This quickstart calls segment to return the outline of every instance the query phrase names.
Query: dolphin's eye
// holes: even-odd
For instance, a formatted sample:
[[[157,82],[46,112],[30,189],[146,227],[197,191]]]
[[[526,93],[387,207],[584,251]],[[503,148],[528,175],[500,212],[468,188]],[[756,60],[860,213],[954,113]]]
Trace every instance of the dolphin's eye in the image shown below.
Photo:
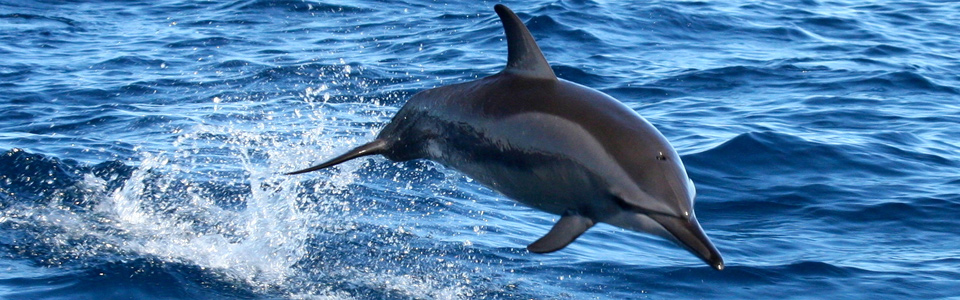
[[[660,161],[667,160],[667,158],[661,151],[656,157],[657,160],[662,160]]]

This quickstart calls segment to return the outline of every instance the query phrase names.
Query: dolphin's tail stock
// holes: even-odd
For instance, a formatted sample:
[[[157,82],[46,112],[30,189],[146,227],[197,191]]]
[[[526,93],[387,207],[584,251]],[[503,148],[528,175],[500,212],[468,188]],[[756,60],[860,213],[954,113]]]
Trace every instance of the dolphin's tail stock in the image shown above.
[[[284,175],[292,175],[310,172],[322,169],[342,163],[358,157],[381,154],[385,153],[389,148],[389,143],[385,140],[381,139],[377,139],[373,141],[355,148],[341,155],[320,164],[304,169],[287,173]]]

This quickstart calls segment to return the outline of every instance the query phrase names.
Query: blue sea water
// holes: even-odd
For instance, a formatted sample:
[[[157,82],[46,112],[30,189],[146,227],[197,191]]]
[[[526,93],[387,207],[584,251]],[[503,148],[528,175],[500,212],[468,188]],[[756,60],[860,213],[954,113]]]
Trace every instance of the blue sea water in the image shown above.
[[[330,157],[371,139],[413,92],[496,74],[506,62],[506,44],[492,2],[243,0],[239,1],[0,1],[0,299],[898,299],[960,299],[960,4],[949,1],[538,1],[506,2],[527,24],[559,76],[611,94],[655,124],[676,147],[699,191],[695,209],[699,220],[726,260],[726,270],[717,272],[686,251],[657,238],[604,225],[593,228],[565,250],[545,255],[527,253],[525,246],[545,233],[557,217],[523,207],[458,173],[428,161],[393,163],[378,157],[355,160],[333,169],[301,176],[279,175]]]

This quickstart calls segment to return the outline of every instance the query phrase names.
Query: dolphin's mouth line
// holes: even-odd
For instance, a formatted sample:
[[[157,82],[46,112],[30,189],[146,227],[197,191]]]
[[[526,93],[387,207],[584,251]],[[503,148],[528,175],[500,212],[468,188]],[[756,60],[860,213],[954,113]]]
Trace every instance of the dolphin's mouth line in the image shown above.
[[[715,247],[710,241],[700,226],[695,217],[686,218],[660,214],[648,216],[670,233],[679,244],[698,256],[716,270],[722,270],[724,266],[723,260]]]
[[[659,216],[676,219],[683,221],[688,221],[688,218],[681,216],[674,215],[662,212],[650,210],[642,208],[636,208],[631,211],[651,216]]]
[[[626,211],[647,215],[654,216],[661,216],[665,217],[678,219],[683,221],[687,221],[687,217],[672,214],[660,211],[653,210],[644,208],[627,202],[619,196],[613,196],[617,205],[622,209]]]
[[[627,203],[619,197],[614,197],[617,204],[626,211],[645,215],[655,222],[671,235],[673,240],[680,245],[696,255],[716,270],[722,270],[725,266],[719,253],[704,232],[693,214],[689,216],[681,216],[643,208]]]

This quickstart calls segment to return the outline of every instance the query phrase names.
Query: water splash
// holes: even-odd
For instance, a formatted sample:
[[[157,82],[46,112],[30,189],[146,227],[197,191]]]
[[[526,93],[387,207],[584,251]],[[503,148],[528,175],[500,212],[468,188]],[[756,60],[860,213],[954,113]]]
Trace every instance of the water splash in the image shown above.
[[[402,226],[376,219],[394,217],[380,212],[382,199],[355,199],[353,189],[379,189],[397,194],[405,189],[372,185],[359,180],[361,174],[370,172],[370,160],[355,160],[310,176],[283,176],[282,172],[298,169],[373,138],[376,125],[360,127],[356,124],[383,124],[394,108],[381,106],[380,99],[340,106],[332,102],[327,85],[307,86],[296,101],[281,99],[266,104],[219,96],[205,107],[211,114],[207,117],[234,119],[226,123],[204,123],[174,130],[173,152],[139,150],[138,158],[118,167],[129,169],[126,175],[118,169],[97,173],[78,165],[79,178],[75,184],[38,203],[19,203],[0,212],[0,223],[13,227],[29,227],[29,238],[12,244],[25,249],[29,239],[46,248],[46,254],[33,253],[45,266],[78,266],[82,270],[93,264],[146,259],[151,263],[193,266],[227,286],[239,285],[256,293],[294,298],[327,299],[374,298],[384,296],[411,298],[461,299],[474,294],[462,266],[437,263],[446,252],[431,253],[428,246],[416,245],[416,236]],[[86,200],[66,203],[60,194],[69,194]],[[411,209],[389,205],[400,212]],[[358,70],[346,67],[344,75]],[[395,261],[384,263],[385,257],[393,257]]]

